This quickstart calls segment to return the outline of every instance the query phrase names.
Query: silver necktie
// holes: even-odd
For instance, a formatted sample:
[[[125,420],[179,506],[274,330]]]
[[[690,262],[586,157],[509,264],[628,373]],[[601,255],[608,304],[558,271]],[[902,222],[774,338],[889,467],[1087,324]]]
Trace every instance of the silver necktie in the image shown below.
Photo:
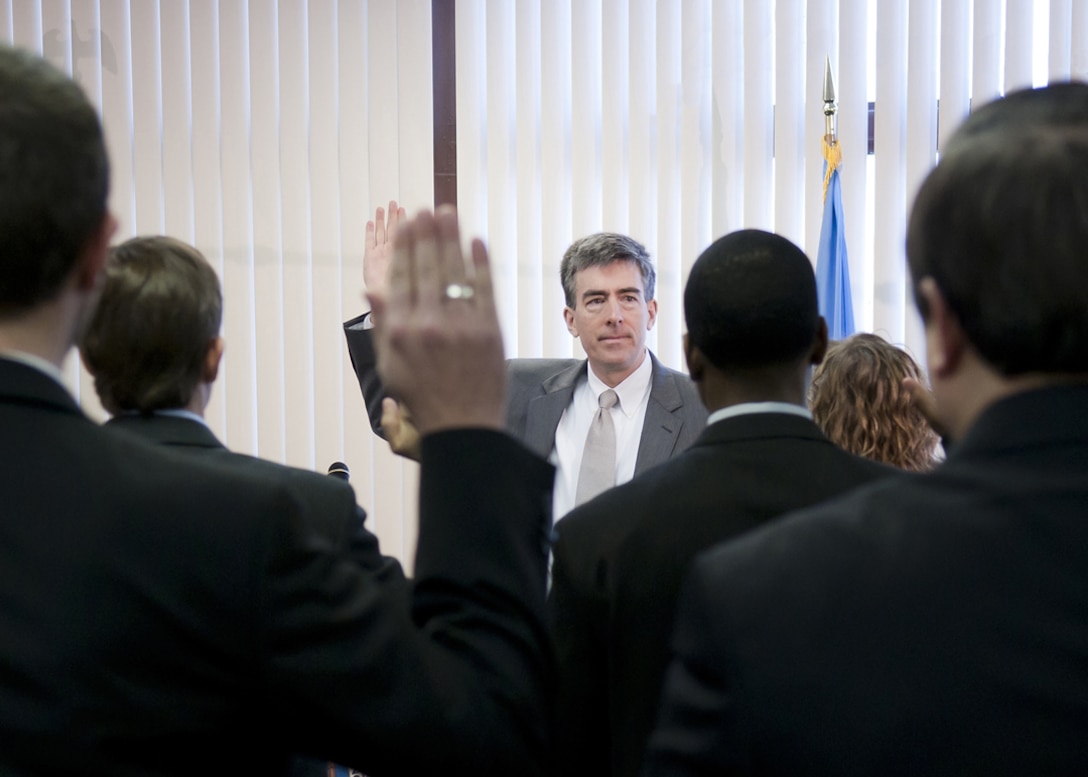
[[[615,485],[616,453],[615,429],[610,409],[619,402],[615,390],[608,389],[599,396],[599,409],[592,421],[587,435],[577,484],[575,504],[579,505]]]

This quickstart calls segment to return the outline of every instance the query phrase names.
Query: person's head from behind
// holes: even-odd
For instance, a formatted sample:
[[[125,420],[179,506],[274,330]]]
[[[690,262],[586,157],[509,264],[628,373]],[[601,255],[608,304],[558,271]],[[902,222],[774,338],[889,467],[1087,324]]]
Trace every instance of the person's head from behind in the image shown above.
[[[113,414],[185,408],[202,414],[222,356],[223,343],[219,335],[222,316],[222,297],[216,272],[198,250],[176,239],[156,236],[131,238],[110,251],[100,302],[80,344],[82,359],[94,377],[95,387],[104,408]]]
[[[0,322],[17,318],[61,297],[69,287],[80,300],[93,301],[93,290],[115,224],[108,211],[109,167],[101,126],[96,112],[76,82],[34,54],[0,44],[0,258]]]
[[[984,106],[965,121],[922,186],[913,207],[908,230],[907,253],[916,301],[926,327],[929,371],[941,425],[958,438],[988,404],[1005,394],[1048,383],[1088,379],[1088,84],[1065,84],[1018,92]]]
[[[909,353],[874,334],[860,333],[845,339],[831,343],[823,361],[815,370],[809,390],[809,406],[815,421],[833,442],[850,452],[912,471],[925,471],[934,465],[939,438],[921,412],[902,382],[909,377],[926,386],[926,380],[922,370]]]
[[[657,304],[654,298],[656,273],[646,248],[630,237],[614,233],[598,233],[575,241],[566,251],[561,264],[561,277],[566,305],[564,316],[570,333],[579,339],[595,374],[608,384],[614,386],[631,374],[642,363],[646,350],[646,336],[656,320]]]
[[[683,293],[686,325],[685,348],[690,373],[709,408],[707,379],[725,379],[746,394],[746,401],[784,399],[801,405],[804,400],[804,383],[808,368],[822,359],[827,343],[827,327],[818,310],[816,285],[812,265],[802,250],[784,237],[756,229],[742,229],[718,239],[701,254],[692,268]]]

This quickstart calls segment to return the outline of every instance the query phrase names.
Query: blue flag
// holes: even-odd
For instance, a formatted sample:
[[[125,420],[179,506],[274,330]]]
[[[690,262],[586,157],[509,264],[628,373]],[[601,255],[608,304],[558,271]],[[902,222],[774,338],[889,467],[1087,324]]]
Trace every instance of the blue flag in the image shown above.
[[[843,213],[839,167],[841,163],[841,152],[837,142],[833,145],[829,144],[826,135],[823,141],[824,165],[824,186],[823,215],[817,255],[816,272],[819,312],[827,321],[830,339],[837,340],[848,337],[855,331]]]

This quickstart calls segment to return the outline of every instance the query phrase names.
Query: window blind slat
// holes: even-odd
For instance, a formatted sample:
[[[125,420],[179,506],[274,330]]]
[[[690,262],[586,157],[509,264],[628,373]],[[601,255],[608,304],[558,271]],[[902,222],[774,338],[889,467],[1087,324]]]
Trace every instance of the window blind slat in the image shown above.
[[[310,200],[309,224],[313,279],[311,288],[313,371],[309,378],[313,393],[313,425],[315,468],[319,470],[344,457],[345,425],[342,420],[345,385],[337,378],[344,368],[344,348],[339,326],[345,319],[341,304],[341,287],[351,286],[358,293],[361,275],[344,271],[340,259],[340,227],[341,213],[337,118],[340,112],[338,98],[342,79],[337,67],[338,52],[336,2],[310,2],[307,9],[308,106],[309,132],[306,149],[309,156]]]
[[[254,207],[251,182],[250,123],[250,40],[246,6],[242,4],[219,4],[219,88],[222,143],[223,269],[224,320],[223,335],[228,343],[218,389],[228,406],[223,441],[231,449],[253,454],[258,453],[257,420],[259,410],[256,348],[254,339],[255,291],[253,270],[255,249],[253,235]]]
[[[874,157],[876,171],[875,200],[875,236],[874,255],[882,258],[874,269],[874,330],[894,342],[904,342],[904,281],[901,264],[891,258],[902,256],[906,196],[905,163],[906,151],[907,49],[908,10],[906,0],[886,0],[878,4],[877,20],[876,99]]]
[[[189,57],[192,109],[193,234],[195,242],[215,269],[222,282],[225,268],[223,234],[223,191],[221,174],[220,101],[219,86],[220,70],[218,13],[216,0],[189,0],[190,49],[202,55]],[[227,410],[226,395],[221,386],[213,391],[205,415],[210,426],[217,431],[227,428]],[[234,297],[225,296],[225,317],[235,303]],[[227,373],[221,372],[220,382],[227,384]]]
[[[874,274],[874,253],[867,231],[867,207],[871,194],[868,187],[868,146],[869,124],[868,95],[868,16],[875,12],[866,0],[840,0],[839,21],[839,67],[835,72],[838,102],[837,122],[843,162],[840,178],[842,191],[846,238],[855,320],[859,328],[868,329],[872,327],[873,315],[872,289]],[[822,166],[809,161],[805,164],[806,194],[811,197],[818,188],[822,191],[822,182],[816,183]],[[806,243],[810,252],[814,252],[813,243]],[[813,108],[807,108],[806,113],[814,112]]]
[[[517,267],[519,316],[516,341],[512,342],[507,333],[508,354],[529,357],[543,357],[545,321],[551,322],[562,311],[546,305],[542,290],[555,279],[545,273],[543,257],[545,229],[543,224],[541,186],[520,186],[521,181],[542,181],[541,84],[541,9],[539,0],[529,0],[516,5],[515,21],[515,87],[516,110],[514,117],[517,162],[514,177],[518,185],[517,200]]]

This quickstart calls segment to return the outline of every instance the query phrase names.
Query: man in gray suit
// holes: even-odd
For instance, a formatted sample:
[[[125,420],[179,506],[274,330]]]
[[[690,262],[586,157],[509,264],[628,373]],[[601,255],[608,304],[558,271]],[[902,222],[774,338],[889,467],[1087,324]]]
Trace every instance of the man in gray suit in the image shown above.
[[[560,269],[566,304],[564,316],[569,332],[580,340],[588,359],[513,359],[508,361],[509,386],[506,428],[534,451],[549,458],[556,466],[552,516],[559,519],[575,506],[582,453],[591,422],[598,409],[598,396],[609,388],[615,391],[620,401],[609,410],[615,427],[615,483],[621,483],[685,450],[704,429],[707,412],[687,375],[664,367],[648,349],[644,339],[656,321],[655,270],[645,247],[630,237],[614,233],[598,233],[575,241],[566,251]],[[383,389],[376,376],[368,313],[344,324],[348,347],[375,433],[390,437],[394,449],[411,457],[411,443],[396,440],[404,425],[390,399],[385,402],[383,422]],[[379,207],[374,221],[367,224],[364,278],[370,297],[383,295],[394,230],[405,211],[392,201],[387,214]]]

